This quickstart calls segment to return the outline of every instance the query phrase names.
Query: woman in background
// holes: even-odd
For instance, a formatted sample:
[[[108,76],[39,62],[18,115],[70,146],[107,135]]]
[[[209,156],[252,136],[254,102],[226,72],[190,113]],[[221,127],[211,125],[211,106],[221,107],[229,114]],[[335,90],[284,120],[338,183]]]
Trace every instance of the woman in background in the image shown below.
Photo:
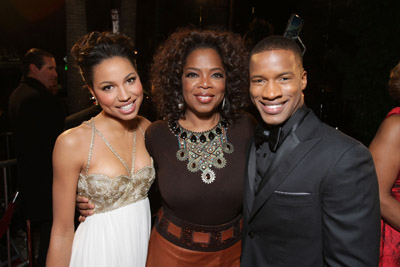
[[[57,140],[53,155],[54,174],[53,193],[54,219],[47,261],[47,266],[108,267],[145,266],[151,221],[150,210],[147,193],[155,177],[152,161],[145,147],[144,132],[150,123],[147,119],[137,115],[143,99],[143,91],[135,63],[133,43],[128,37],[119,34],[94,32],[86,35],[73,46],[72,53],[90,92],[102,108],[100,113],[89,121],[60,135]],[[74,235],[75,198],[77,189],[79,195],[84,196],[95,204],[94,215],[87,218],[85,222],[80,224]]]
[[[396,107],[390,111],[380,126],[377,133],[369,147],[373,157],[378,178],[380,194],[380,203],[382,220],[381,225],[381,235],[380,262],[379,266],[400,266],[400,107]],[[391,71],[388,89],[390,94],[395,101],[400,105],[400,63]]]
[[[239,266],[241,250],[241,217],[243,198],[244,177],[246,162],[246,150],[255,127],[255,120],[243,111],[248,101],[248,78],[246,52],[241,38],[234,33],[186,28],[175,32],[163,43],[155,54],[151,71],[151,83],[153,87],[153,99],[162,120],[154,122],[146,132],[146,146],[150,154],[154,158],[157,175],[157,184],[161,195],[162,207],[158,213],[150,240],[147,267],[170,266]]]

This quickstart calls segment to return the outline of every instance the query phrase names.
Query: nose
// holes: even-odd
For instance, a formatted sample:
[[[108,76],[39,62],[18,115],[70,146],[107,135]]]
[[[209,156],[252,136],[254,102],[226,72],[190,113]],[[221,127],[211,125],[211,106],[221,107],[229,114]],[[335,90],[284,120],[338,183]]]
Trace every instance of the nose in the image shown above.
[[[211,87],[212,85],[208,76],[204,76],[203,78],[202,76],[200,83],[200,87],[206,89]]]
[[[118,101],[123,102],[127,102],[131,97],[127,89],[123,86],[121,87],[119,87],[118,94]]]
[[[54,77],[58,77],[57,71],[54,69],[53,71],[53,75]]]
[[[280,87],[280,86],[273,82],[268,82],[263,89],[262,96],[264,99],[273,100],[282,96],[282,90]]]

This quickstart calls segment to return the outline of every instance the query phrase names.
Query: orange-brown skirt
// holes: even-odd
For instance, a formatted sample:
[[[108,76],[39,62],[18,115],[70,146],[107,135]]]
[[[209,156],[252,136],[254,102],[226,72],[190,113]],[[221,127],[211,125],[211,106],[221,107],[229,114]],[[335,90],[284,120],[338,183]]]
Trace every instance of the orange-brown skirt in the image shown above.
[[[240,267],[241,241],[239,241],[229,248],[220,251],[212,252],[203,252],[186,249],[175,245],[164,238],[159,234],[155,228],[153,228],[150,239],[146,267],[194,267],[198,266],[207,267]]]

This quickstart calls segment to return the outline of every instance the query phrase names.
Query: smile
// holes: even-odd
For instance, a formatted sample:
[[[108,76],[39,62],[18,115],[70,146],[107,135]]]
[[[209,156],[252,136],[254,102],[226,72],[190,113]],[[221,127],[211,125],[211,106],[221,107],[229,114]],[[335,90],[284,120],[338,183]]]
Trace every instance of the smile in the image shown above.
[[[125,114],[128,114],[134,111],[135,109],[135,102],[133,102],[129,104],[121,107],[119,107],[120,111]]]
[[[213,97],[214,96],[206,95],[200,95],[196,96],[196,98],[199,102],[204,103],[208,103],[212,101]]]
[[[265,104],[261,102],[260,103],[265,113],[272,114],[270,115],[278,114],[283,111],[284,105],[286,103],[275,104]]]

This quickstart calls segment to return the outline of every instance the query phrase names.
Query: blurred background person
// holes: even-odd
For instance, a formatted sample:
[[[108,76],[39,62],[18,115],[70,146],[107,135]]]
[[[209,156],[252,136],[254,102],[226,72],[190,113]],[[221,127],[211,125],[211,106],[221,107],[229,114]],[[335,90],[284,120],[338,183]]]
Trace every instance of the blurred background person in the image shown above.
[[[50,236],[52,217],[52,152],[56,138],[63,130],[65,114],[64,104],[53,93],[53,88],[57,87],[56,61],[53,55],[41,49],[33,48],[26,52],[22,61],[22,79],[20,84],[12,93],[9,100],[9,119],[14,139],[17,162],[17,186],[21,193],[22,211],[25,218],[30,220],[33,238],[32,245],[39,244],[37,266],[45,266],[45,262]]]
[[[123,35],[106,32],[92,32],[81,38],[72,48],[72,53],[89,90],[100,106],[102,111],[88,122],[64,132],[57,140],[53,153],[54,175],[53,197],[54,201],[54,220],[49,251],[47,259],[47,266],[106,267],[145,266],[151,223],[150,207],[147,193],[155,177],[153,162],[146,149],[144,141],[144,133],[150,122],[138,114],[143,98],[143,88],[137,71],[132,40]],[[81,223],[74,234],[75,201],[77,192],[96,205],[91,216]]]
[[[400,266],[400,107],[396,107],[390,111],[380,126],[369,148],[372,154],[378,178],[380,195],[380,203],[382,220],[381,223],[381,234],[380,261],[379,266]],[[400,104],[400,63],[392,69],[388,85],[388,91],[397,104]]]
[[[258,42],[267,37],[274,34],[274,28],[269,22],[262,18],[258,17],[254,17],[250,23],[249,22],[248,28],[246,32],[243,37],[245,42],[246,48],[250,51]]]

